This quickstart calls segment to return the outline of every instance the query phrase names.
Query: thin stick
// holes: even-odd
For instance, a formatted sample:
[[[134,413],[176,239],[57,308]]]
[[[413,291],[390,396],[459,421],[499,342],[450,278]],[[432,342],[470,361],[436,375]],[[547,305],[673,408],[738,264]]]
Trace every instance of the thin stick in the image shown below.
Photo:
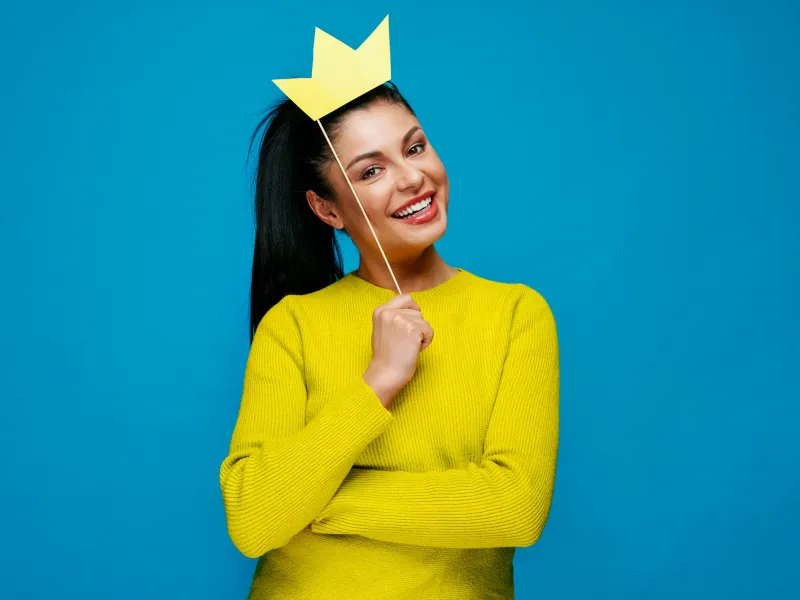
[[[398,294],[403,294],[381,245],[376,234],[358,197],[333,146],[324,129],[320,120],[317,118],[317,122],[328,144],[331,149],[338,164],[353,194],[354,195],[372,233],[389,270],[391,276],[398,290]]]

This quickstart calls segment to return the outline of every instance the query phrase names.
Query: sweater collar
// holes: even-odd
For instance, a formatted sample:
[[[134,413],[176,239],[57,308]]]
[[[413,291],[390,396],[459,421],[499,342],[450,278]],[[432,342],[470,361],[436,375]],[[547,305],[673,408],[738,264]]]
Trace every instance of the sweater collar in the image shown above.
[[[473,277],[471,273],[462,268],[453,267],[458,271],[445,281],[428,289],[408,292],[410,296],[420,303],[439,300],[455,294],[469,286]],[[359,293],[373,298],[379,303],[384,303],[398,294],[396,288],[384,288],[373,284],[358,276],[352,271],[340,279],[339,283],[355,293]]]

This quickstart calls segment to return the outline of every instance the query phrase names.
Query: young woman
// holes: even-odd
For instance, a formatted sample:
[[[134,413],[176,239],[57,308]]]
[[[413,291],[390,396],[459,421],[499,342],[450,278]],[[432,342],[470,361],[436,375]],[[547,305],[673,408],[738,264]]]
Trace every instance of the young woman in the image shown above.
[[[516,547],[533,545],[546,525],[553,491],[559,439],[559,354],[554,316],[542,295],[524,284],[495,282],[446,263],[433,246],[446,231],[449,196],[448,175],[407,102],[393,84],[382,85],[321,119],[404,293],[399,295],[370,228],[317,124],[287,99],[265,117],[256,186],[256,232],[251,291],[251,347],[246,367],[240,411],[219,476],[229,532],[234,545],[247,557],[258,557],[249,599],[511,599],[514,595],[512,561]],[[336,230],[346,233],[360,251],[359,269],[344,275]]]

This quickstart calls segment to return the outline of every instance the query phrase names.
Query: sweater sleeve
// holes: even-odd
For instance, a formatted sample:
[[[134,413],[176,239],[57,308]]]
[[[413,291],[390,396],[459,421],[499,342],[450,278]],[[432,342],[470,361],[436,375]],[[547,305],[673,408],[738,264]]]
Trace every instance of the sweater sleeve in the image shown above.
[[[548,518],[554,486],[559,438],[559,354],[555,320],[547,303],[534,289],[526,287],[515,308],[507,352],[493,410],[487,431],[481,464],[469,463],[463,468],[421,473],[353,468],[333,498],[312,523],[312,531],[321,534],[355,534],[383,541],[429,546],[456,548],[521,547],[532,545],[539,537]]]
[[[360,375],[343,387],[338,396],[326,403],[309,423],[305,423],[307,397],[300,332],[287,296],[269,310],[258,326],[247,359],[240,407],[227,456],[221,464],[219,478],[229,534],[234,545],[246,556],[254,558],[283,545],[308,525],[329,501],[356,460],[368,444],[384,430],[394,418]]]

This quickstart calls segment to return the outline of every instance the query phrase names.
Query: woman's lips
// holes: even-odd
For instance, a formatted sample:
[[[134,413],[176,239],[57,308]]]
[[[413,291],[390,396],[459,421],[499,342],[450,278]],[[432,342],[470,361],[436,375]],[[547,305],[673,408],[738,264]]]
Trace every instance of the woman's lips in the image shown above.
[[[431,201],[430,205],[421,211],[408,218],[394,218],[402,223],[414,225],[426,223],[436,217],[438,213],[438,209],[437,194],[435,194],[431,197]]]
[[[396,210],[395,210],[393,214],[410,207],[419,202],[433,196],[436,192],[432,189],[425,192],[410,200],[405,204]]]

